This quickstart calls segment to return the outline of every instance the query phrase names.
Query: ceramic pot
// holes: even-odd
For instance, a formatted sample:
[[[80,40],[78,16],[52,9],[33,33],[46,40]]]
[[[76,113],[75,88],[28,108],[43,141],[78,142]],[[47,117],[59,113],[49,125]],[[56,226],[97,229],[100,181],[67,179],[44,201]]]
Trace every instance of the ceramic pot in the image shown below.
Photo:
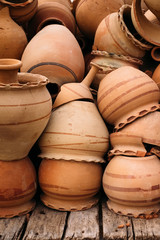
[[[28,42],[27,43],[27,38],[25,33],[23,29],[15,22],[13,20],[10,16],[8,7],[2,7],[4,8],[0,8],[0,20],[1,18],[0,25],[0,37],[1,41],[0,48],[0,58],[11,58],[20,59],[25,48]],[[16,31],[16,35],[15,33]]]
[[[160,25],[156,24],[155,24],[147,19],[144,14],[141,8],[141,0],[133,0],[131,11],[131,15],[133,24],[138,33],[142,36],[145,40],[154,45],[160,46],[160,35],[156,33],[160,31]]]
[[[142,9],[145,13],[148,9],[148,8],[143,0],[142,1],[141,3]],[[127,4],[132,5],[133,0],[124,0],[124,4]]]
[[[119,131],[122,133],[129,134],[139,137],[141,137],[143,142],[148,144],[160,146],[160,135],[159,128],[160,116],[160,112],[158,111],[154,111],[156,112],[150,113],[140,118],[129,124]]]
[[[160,78],[159,74],[160,70],[160,64],[158,64],[158,65],[155,69],[153,73],[152,78],[155,82],[159,88],[160,90]],[[158,51],[159,53],[159,48]]]
[[[54,1],[50,2],[49,0],[39,4],[37,11],[33,17],[30,21],[28,26],[28,30],[29,38],[31,38],[44,27],[47,25],[52,24],[58,24],[63,25],[66,27],[75,35],[76,29],[76,25],[74,17],[70,9],[66,6],[58,2]]]
[[[119,155],[134,156],[143,157],[145,156],[147,152],[142,142],[142,138],[139,136],[132,135],[127,133],[119,132],[115,132],[117,133],[111,133],[110,136],[110,143],[112,148],[113,149],[109,150],[108,155],[111,157],[115,155]]]
[[[123,4],[123,0],[114,0],[111,2],[108,0],[99,0],[97,4],[97,1],[95,0],[81,0],[80,2],[79,0],[77,7],[76,6],[75,16],[77,24],[80,30],[84,35],[90,39],[94,39],[94,36],[97,28],[99,24],[102,20],[105,17],[110,13],[118,11],[118,10]]]
[[[153,13],[160,21],[160,2],[157,0],[144,0],[145,3],[150,10],[152,13],[153,11]]]
[[[152,46],[148,44],[148,45],[138,40],[138,35],[136,32],[132,23],[131,16],[131,6],[127,5],[123,5],[119,10],[118,12],[115,12],[108,15],[101,21],[97,28],[94,39],[94,41],[93,50],[106,51],[111,53],[134,57],[137,58],[141,58],[145,55],[145,51],[151,49]],[[133,36],[137,34],[136,38]],[[139,38],[140,40],[140,35]]]
[[[101,187],[102,173],[102,168],[101,164],[95,163],[80,162],[59,160],[49,159],[43,159],[40,165],[39,172],[39,183],[42,190],[44,194],[40,196],[42,201],[48,207],[62,211],[73,211],[84,210],[90,208],[98,202],[99,198],[98,194]]]
[[[36,184],[36,173],[33,165],[31,161],[27,156],[26,158],[14,161],[8,161],[8,162],[0,160],[0,177],[1,175],[0,182],[0,218],[10,218],[18,215],[18,216],[26,214],[32,210],[35,206],[35,201],[31,199],[33,198],[36,192],[37,187]]]
[[[83,54],[77,41],[73,34],[64,26],[56,24],[52,24],[54,25],[49,25],[45,27],[34,36],[31,40],[26,47],[24,51],[21,59],[23,63],[21,70],[21,72],[37,73],[46,76],[50,82],[55,83],[60,86],[65,83],[70,82],[77,82],[82,80],[84,75],[84,69],[85,67]]]
[[[0,133],[1,131],[0,140],[0,160],[6,160],[4,161],[15,160],[25,158],[28,154],[31,148],[37,140],[43,131],[47,124],[49,120],[51,114],[52,104],[51,97],[46,87],[48,80],[46,77],[40,75],[28,73],[18,73],[17,78],[17,82],[8,84],[0,83],[0,116],[1,114],[0,123]],[[5,69],[10,78],[13,72],[11,64],[6,65],[6,62],[11,61],[10,59],[5,62],[2,58],[0,61],[0,77],[1,75],[1,70],[3,74]],[[13,64],[13,69],[14,69],[16,64]],[[2,62],[5,64],[3,69]],[[21,61],[15,60],[19,62]],[[6,69],[8,65],[8,69]]]
[[[135,68],[128,66],[124,66],[109,73],[100,83],[98,91],[97,100],[98,107],[102,116],[103,116],[104,120],[110,124],[115,126],[115,131],[117,131],[128,123],[133,122],[136,118],[141,117],[151,112],[156,111],[159,107],[160,93],[159,89],[157,85],[148,75],[141,71]]]
[[[53,2],[51,3],[56,2],[57,2],[64,5],[65,6],[69,9],[71,10],[71,1],[69,0],[39,0],[38,3],[39,7],[42,3],[43,4],[47,2]]]
[[[109,209],[119,214],[137,217],[141,215],[145,215],[157,213],[160,209],[160,203],[159,205],[160,197],[160,162],[158,158],[154,155],[150,156],[144,157],[136,157],[116,156],[110,161],[105,170],[103,177],[103,187],[105,192],[109,199],[107,203]]]
[[[109,146],[109,135],[108,130],[103,120],[100,115],[96,106],[93,102],[81,101],[73,101],[68,103],[61,106],[53,111],[49,122],[47,126],[39,140],[39,145],[41,152],[39,156],[42,158],[49,158],[69,160],[84,161],[104,162],[103,158]]]
[[[151,51],[151,57],[154,59],[152,60],[159,61],[160,61],[160,47],[156,46],[157,47],[153,47]]]

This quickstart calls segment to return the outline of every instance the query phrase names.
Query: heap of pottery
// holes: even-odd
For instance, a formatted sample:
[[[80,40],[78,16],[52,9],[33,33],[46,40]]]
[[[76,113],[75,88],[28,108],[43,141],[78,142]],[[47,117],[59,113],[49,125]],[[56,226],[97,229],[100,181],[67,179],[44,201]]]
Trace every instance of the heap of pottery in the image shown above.
[[[131,11],[131,15],[133,24],[135,28],[140,35],[141,36],[147,41],[152,44],[158,46],[160,46],[160,35],[156,33],[160,32],[160,26],[159,24],[155,24],[147,19],[147,18],[144,14],[141,7],[141,0],[133,0]]]
[[[132,23],[131,16],[131,6],[127,5],[123,5],[119,10],[118,12],[115,12],[108,15],[104,18],[98,26],[95,35],[94,39],[93,50],[105,51],[119,55],[120,54],[121,55],[130,56],[136,58],[140,58],[144,57],[146,49],[147,50],[149,50],[153,47],[149,44],[145,43],[147,41],[138,40],[138,38],[140,39],[141,38],[137,33]]]
[[[60,93],[57,96],[50,120],[47,126],[39,140],[39,145],[41,152],[39,156],[43,159],[40,166],[39,173],[39,180],[40,186],[44,194],[41,195],[41,199],[44,204],[51,208],[67,211],[75,211],[87,209],[91,207],[97,203],[99,199],[99,191],[101,186],[102,174],[102,167],[101,165],[104,161],[104,156],[109,146],[109,135],[108,130],[96,106],[92,97],[88,95],[89,90],[89,86],[99,68],[99,67],[93,65],[90,71],[81,83],[70,83],[62,85]],[[63,99],[63,93],[66,94],[65,99]],[[67,92],[68,88],[70,91]],[[46,173],[48,177],[46,178]]]
[[[28,156],[30,150],[42,133],[48,122],[51,114],[52,104],[51,97],[46,87],[48,80],[46,77],[39,75],[28,73],[17,73],[22,64],[20,60],[8,58],[10,59],[0,59],[0,115],[1,115],[0,122],[0,163],[2,172],[1,174],[0,187],[1,191],[0,198],[0,217],[12,217],[16,215],[21,215],[32,210],[35,205],[35,202],[31,200],[36,190],[36,177],[34,168]]]
[[[160,20],[160,2],[157,0],[144,0],[145,3],[152,13]]]
[[[38,0],[26,0],[16,1],[0,0],[0,3],[3,3],[4,5],[9,7],[10,14],[13,20],[19,24],[22,25],[25,23],[26,23],[33,17],[36,12],[38,5]]]
[[[10,17],[9,8],[7,7],[1,7],[0,5],[0,37],[1,41],[0,48],[0,58],[11,58],[20,59],[24,50],[28,43],[26,35],[23,29]]]
[[[143,157],[145,156],[147,152],[144,146],[142,141],[142,137],[123,132],[116,132],[110,134],[110,141],[112,149],[110,151],[109,149],[108,156],[111,157],[117,155],[135,156],[139,157]]]
[[[28,34],[30,39],[45,26],[51,24],[58,24],[62,25],[66,27],[75,35],[76,30],[76,26],[75,19],[70,9],[65,5],[57,1],[52,1],[48,0],[39,3],[38,8],[32,19],[29,21],[28,28]]]
[[[143,157],[137,157],[117,156],[113,157],[106,167],[103,177],[103,187],[105,192],[109,199],[107,202],[108,208],[118,214],[131,216],[135,217],[139,217],[141,215],[146,216],[151,214],[153,216],[160,211],[160,163],[159,159],[154,155]]]
[[[116,12],[123,4],[123,0],[111,0],[113,1],[105,0],[99,0],[98,2],[95,0],[88,0],[86,1],[82,0],[80,1],[79,1],[76,7],[75,14],[76,21],[78,26],[80,30],[84,35],[90,39],[93,39],[97,28],[99,24],[102,20],[105,17],[109,14],[113,12]]]
[[[159,109],[160,92],[158,87],[156,83],[146,74],[138,69],[128,66],[124,66],[117,69],[108,74],[101,80],[98,91],[97,100],[98,107],[101,114],[105,121],[115,127],[115,131],[117,131],[123,127],[127,124],[134,121],[135,119],[143,116],[149,113],[149,112],[153,112]]]
[[[84,58],[82,52],[78,43],[74,35],[64,26],[56,24],[52,24],[45,27],[36,34],[31,40],[26,47],[24,51],[21,59],[23,63],[21,70],[21,72],[35,73],[43,75],[47,77],[51,83],[55,83],[59,86],[65,83],[70,82],[79,82],[83,79],[85,67]]]

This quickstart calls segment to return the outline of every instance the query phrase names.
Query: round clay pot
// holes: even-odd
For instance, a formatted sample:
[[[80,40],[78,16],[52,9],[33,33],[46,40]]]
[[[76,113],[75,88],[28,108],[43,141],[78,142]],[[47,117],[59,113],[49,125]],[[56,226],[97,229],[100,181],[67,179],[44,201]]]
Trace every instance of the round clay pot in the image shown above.
[[[0,218],[9,218],[19,215],[17,216],[23,215],[31,211],[35,206],[35,201],[31,199],[35,196],[37,186],[36,185],[36,173],[33,165],[31,161],[27,156],[26,158],[14,161],[8,161],[8,162],[0,160],[0,177],[1,175],[0,182]]]
[[[150,10],[152,13],[153,11],[153,13],[160,21],[160,2],[157,0],[144,0],[145,3]]]
[[[142,36],[145,40],[154,45],[160,46],[160,35],[156,33],[160,31],[160,25],[156,24],[155,24],[147,19],[144,14],[141,7],[141,0],[133,0],[131,11],[131,15],[133,24],[138,33]]]
[[[81,0],[80,2],[79,0],[77,7],[76,6],[75,16],[77,24],[81,32],[86,36],[91,39],[94,39],[94,36],[97,28],[99,24],[103,19],[105,17],[109,14],[117,11],[123,4],[123,0],[115,0],[111,1],[107,0],[99,0],[98,2],[95,0]]]
[[[146,150],[142,142],[142,138],[139,136],[132,135],[127,133],[119,132],[115,132],[117,133],[111,133],[110,136],[110,141],[112,149],[110,151],[109,149],[108,155],[111,157],[115,155],[119,155],[134,156],[143,157],[145,156],[147,151]]]
[[[41,134],[46,126],[49,120],[51,113],[52,106],[52,102],[51,97],[46,87],[48,80],[46,77],[40,75],[28,73],[18,73],[17,78],[18,82],[8,84],[0,83],[0,116],[1,114],[0,123],[0,137],[1,141],[0,148],[0,160],[8,161],[13,160],[21,159],[26,157],[30,150]],[[11,76],[9,69],[7,69],[9,76]],[[0,76],[1,74],[1,66],[0,64]],[[12,74],[12,68],[11,71]]]
[[[56,83],[60,86],[65,83],[70,82],[77,82],[82,80],[84,75],[85,66],[83,54],[77,41],[73,34],[64,26],[56,24],[52,24],[45,27],[36,34],[31,40],[26,47],[24,51],[21,59],[23,63],[21,70],[21,72],[37,73],[46,76],[51,83]]]
[[[76,31],[76,25],[74,17],[70,9],[66,6],[58,2],[54,1],[45,1],[39,5],[37,10],[35,14],[31,20],[30,21],[28,27],[28,33],[30,38],[31,38],[44,27],[50,24],[59,24],[67,27],[74,35]]]
[[[145,51],[151,49],[152,46],[139,41],[138,39],[138,35],[136,32],[132,23],[131,16],[131,6],[127,5],[123,5],[119,10],[118,12],[115,12],[108,15],[104,18],[98,26],[95,35],[93,48],[94,50],[105,51],[112,53],[129,56],[137,58],[141,58],[145,55]],[[136,35],[137,39],[133,36]],[[140,35],[139,38],[140,40]]]
[[[100,115],[96,106],[93,102],[77,101],[73,101],[68,103],[61,106],[53,111],[49,122],[47,126],[39,140],[39,146],[41,151],[40,158],[49,158],[69,160],[84,161],[104,162],[103,158],[109,146],[109,135],[108,130],[103,120]]]
[[[90,208],[98,202],[99,198],[98,194],[101,187],[102,175],[102,168],[101,164],[95,163],[79,162],[73,161],[69,161],[50,159],[43,159],[40,165],[39,172],[39,183],[42,190],[44,194],[40,196],[42,201],[48,207],[62,211],[73,211],[84,210]]]
[[[103,178],[103,187],[105,192],[109,199],[107,203],[109,209],[119,214],[137,217],[141,215],[145,215],[157,213],[160,209],[160,162],[158,158],[154,155],[150,156],[144,157],[135,157],[117,156],[113,157],[107,166],[104,173]]]
[[[115,126],[115,131],[116,131],[123,127],[127,124],[134,121],[136,118],[141,117],[151,112],[156,111],[159,107],[160,93],[159,89],[157,85],[148,75],[141,71],[135,68],[128,66],[124,66],[117,69],[108,74],[100,83],[98,91],[97,99],[98,107],[102,116],[103,116],[104,120],[110,124]]]
[[[156,112],[150,113],[140,118],[129,124],[119,131],[122,132],[120,133],[135,135],[133,136],[141,137],[143,142],[148,144],[160,146],[160,135],[159,128],[160,116],[160,112],[158,111],[154,111]]]
[[[153,73],[152,78],[155,82],[159,88],[160,90],[160,74],[159,76],[160,68],[160,64],[158,64],[158,65],[155,69]],[[159,53],[159,48],[158,51]]]
[[[152,48],[151,52],[151,56],[153,59],[154,60],[159,62],[160,60],[160,47],[156,46]]]
[[[2,7],[4,8],[0,8],[0,20],[1,18],[0,25],[0,30],[1,28],[0,35],[1,42],[0,47],[0,58],[11,58],[20,59],[25,48],[28,42],[27,39],[26,35],[23,29],[15,22],[13,20],[10,16],[8,7]]]

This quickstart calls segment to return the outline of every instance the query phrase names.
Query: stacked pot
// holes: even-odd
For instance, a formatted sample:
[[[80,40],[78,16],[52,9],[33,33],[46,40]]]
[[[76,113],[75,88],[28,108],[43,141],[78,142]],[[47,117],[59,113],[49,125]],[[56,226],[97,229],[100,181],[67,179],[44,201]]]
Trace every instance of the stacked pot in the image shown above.
[[[34,166],[28,156],[30,150],[41,134],[46,126],[50,117],[51,111],[51,97],[46,87],[48,80],[46,77],[39,75],[35,75],[28,73],[17,73],[22,64],[20,60],[8,58],[10,59],[3,58],[5,59],[0,59],[0,113],[1,117],[0,122],[0,172],[1,179],[0,180],[0,217],[4,217],[8,218],[13,216],[25,214],[33,209],[35,205],[35,201],[31,199],[35,196],[37,186],[36,173]]]
[[[45,130],[39,140],[39,146],[41,150],[40,156],[42,160],[39,170],[39,183],[43,193],[41,197],[42,202],[47,206],[54,209],[65,211],[75,211],[87,209],[91,207],[97,203],[99,199],[99,194],[101,187],[102,175],[103,173],[102,168],[103,158],[109,147],[109,135],[108,130],[94,102],[89,86],[99,68],[98,66],[93,65],[88,74],[81,83],[70,83],[62,85],[61,89],[54,103],[51,118]]]

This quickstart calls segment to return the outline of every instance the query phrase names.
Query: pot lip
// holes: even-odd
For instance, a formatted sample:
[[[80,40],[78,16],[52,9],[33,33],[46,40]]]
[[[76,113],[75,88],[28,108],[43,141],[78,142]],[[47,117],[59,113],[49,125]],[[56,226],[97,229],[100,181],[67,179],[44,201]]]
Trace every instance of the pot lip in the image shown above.
[[[35,74],[22,72],[20,73],[18,73],[17,76],[18,82],[16,83],[12,83],[8,84],[0,83],[0,90],[15,90],[24,89],[35,88],[47,85],[49,83],[49,79],[48,78],[44,76],[39,74]]]
[[[124,21],[124,20],[123,16],[124,12],[125,9],[129,9],[131,13],[131,5],[125,4],[119,9],[118,14],[118,20],[120,23],[121,30],[125,33],[126,37],[131,41],[132,41],[133,44],[143,50],[149,50],[153,47],[152,44],[148,43],[147,42],[144,38],[142,39],[147,43],[144,43],[135,38],[129,30]]]
[[[0,70],[12,70],[19,69],[22,65],[22,61],[17,59],[9,58],[1,58],[0,61]]]
[[[1,3],[8,5],[12,7],[24,7],[29,4],[30,4],[34,1],[36,0],[21,0],[21,2],[19,2],[15,0],[9,0],[11,1],[7,0],[0,0]]]

